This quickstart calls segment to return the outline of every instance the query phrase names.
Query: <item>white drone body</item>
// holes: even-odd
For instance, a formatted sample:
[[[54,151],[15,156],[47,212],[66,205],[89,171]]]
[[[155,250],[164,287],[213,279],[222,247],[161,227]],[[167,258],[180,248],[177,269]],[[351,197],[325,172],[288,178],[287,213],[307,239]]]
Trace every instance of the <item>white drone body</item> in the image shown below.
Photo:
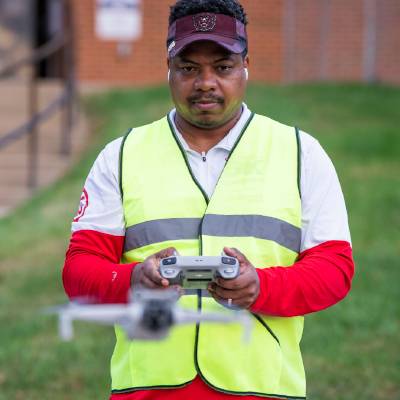
[[[179,297],[178,293],[172,289],[159,290],[135,289],[135,293],[127,304],[83,304],[72,302],[64,306],[52,308],[49,312],[59,314],[59,334],[62,340],[67,341],[73,339],[73,320],[87,321],[107,325],[119,325],[125,332],[128,340],[161,340],[167,337],[172,327],[176,325],[202,322],[207,323],[240,323],[243,327],[243,338],[246,342],[249,338],[252,321],[248,313],[244,311],[227,312],[222,311],[210,313],[185,309],[178,306],[177,301]]]

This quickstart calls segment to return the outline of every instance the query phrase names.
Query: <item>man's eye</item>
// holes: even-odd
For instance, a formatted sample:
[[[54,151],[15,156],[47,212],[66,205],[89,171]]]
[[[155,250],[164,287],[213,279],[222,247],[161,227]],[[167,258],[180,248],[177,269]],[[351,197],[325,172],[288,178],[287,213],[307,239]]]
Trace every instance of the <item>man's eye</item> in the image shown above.
[[[182,72],[186,73],[190,73],[194,71],[196,69],[192,66],[184,66],[180,68]]]
[[[217,67],[217,70],[221,72],[229,72],[231,71],[233,67],[229,65],[221,65]]]

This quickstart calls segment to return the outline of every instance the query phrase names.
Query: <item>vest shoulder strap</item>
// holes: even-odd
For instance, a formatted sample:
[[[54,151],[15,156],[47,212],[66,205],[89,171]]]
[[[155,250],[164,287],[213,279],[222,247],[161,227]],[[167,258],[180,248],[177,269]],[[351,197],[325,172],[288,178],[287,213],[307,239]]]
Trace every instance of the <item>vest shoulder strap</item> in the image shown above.
[[[300,199],[302,198],[301,187],[301,148],[300,131],[298,127],[295,127],[296,138],[297,142],[297,150],[298,156],[297,154],[298,168],[298,188]]]
[[[119,185],[121,200],[123,200],[123,195],[122,176],[123,154],[124,146],[127,139],[130,133],[133,132],[133,128],[129,128],[125,134],[123,135],[123,139],[121,143],[119,154]]]

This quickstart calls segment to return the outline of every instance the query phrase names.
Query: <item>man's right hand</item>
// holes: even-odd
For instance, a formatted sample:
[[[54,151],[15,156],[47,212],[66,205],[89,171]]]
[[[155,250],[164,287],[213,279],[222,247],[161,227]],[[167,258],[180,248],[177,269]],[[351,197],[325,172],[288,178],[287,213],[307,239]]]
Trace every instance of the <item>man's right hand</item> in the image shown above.
[[[167,279],[163,278],[160,274],[159,269],[159,264],[161,259],[175,255],[177,253],[175,248],[169,247],[158,252],[152,255],[145,259],[142,263],[138,264],[134,267],[131,279],[131,286],[137,286],[137,285],[152,289],[159,289],[169,287],[169,283]]]

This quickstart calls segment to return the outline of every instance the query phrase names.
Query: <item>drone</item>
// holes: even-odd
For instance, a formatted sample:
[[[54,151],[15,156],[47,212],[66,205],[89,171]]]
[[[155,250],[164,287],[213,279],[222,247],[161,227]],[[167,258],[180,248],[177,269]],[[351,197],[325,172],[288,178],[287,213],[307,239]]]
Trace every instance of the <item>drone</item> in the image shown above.
[[[62,306],[58,306],[47,309],[45,313],[58,314],[59,320],[59,336],[64,341],[70,341],[74,338],[73,320],[81,320],[106,325],[117,325],[121,327],[129,340],[161,340],[166,338],[174,326],[183,324],[200,323],[240,323],[243,328],[243,341],[247,342],[250,336],[252,321],[248,313],[242,310],[231,312],[224,311],[208,312],[194,311],[178,306],[179,293],[175,289],[153,290],[138,288],[131,293],[127,304],[84,304],[74,301]]]

